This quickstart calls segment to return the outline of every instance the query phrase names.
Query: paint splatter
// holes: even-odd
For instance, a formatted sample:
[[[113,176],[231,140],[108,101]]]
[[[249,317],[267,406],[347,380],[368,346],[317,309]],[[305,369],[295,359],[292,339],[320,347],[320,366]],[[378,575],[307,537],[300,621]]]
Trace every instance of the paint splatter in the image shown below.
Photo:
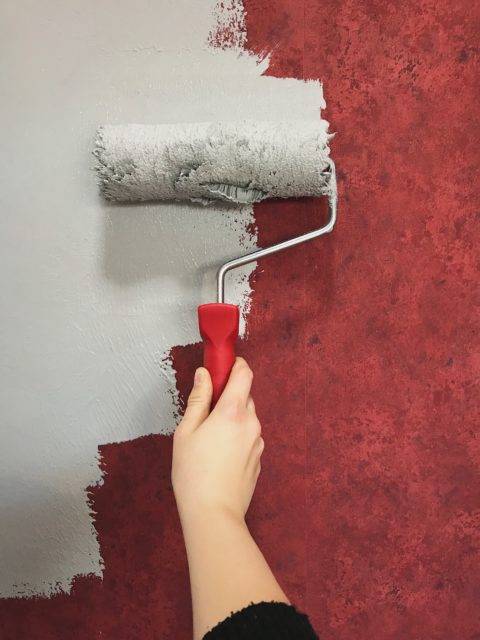
[[[221,50],[230,49],[244,50],[246,43],[246,30],[244,6],[242,0],[220,0],[215,7],[214,16],[216,20],[216,24],[210,33],[208,39],[209,45]]]

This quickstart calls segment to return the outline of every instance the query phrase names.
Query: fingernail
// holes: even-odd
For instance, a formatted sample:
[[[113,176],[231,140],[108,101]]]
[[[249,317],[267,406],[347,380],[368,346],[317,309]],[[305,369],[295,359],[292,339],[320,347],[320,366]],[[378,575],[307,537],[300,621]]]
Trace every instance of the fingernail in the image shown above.
[[[197,385],[201,383],[203,378],[204,373],[202,368],[198,368],[195,373],[194,378],[194,385]]]

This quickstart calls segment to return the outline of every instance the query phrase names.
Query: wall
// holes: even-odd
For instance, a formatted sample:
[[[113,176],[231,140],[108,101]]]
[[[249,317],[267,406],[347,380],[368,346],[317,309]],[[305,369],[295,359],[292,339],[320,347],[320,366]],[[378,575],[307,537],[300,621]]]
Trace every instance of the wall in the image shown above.
[[[247,47],[257,53],[272,50],[269,76],[323,79],[328,105],[327,115],[338,134],[333,144],[340,180],[340,225],[331,238],[268,260],[254,274],[248,337],[240,346],[255,368],[255,396],[267,444],[260,483],[249,521],[274,569],[296,603],[309,612],[322,638],[340,640],[353,638],[472,640],[480,635],[478,605],[479,564],[478,399],[478,196],[475,182],[479,136],[478,110],[476,106],[478,9],[465,2],[316,2],[245,0]],[[30,600],[10,599],[0,603],[7,638],[77,638],[190,637],[187,573],[169,480],[170,437],[151,435],[128,442],[100,445],[105,482],[90,491],[104,564],[103,577],[77,577],[70,593]],[[317,202],[263,204],[255,209],[259,245],[312,225],[322,213]],[[180,396],[184,398],[200,348],[180,345],[172,350]]]
[[[214,299],[216,265],[257,245],[251,207],[232,212],[221,208],[168,204],[125,207],[106,205],[98,194],[92,152],[96,127],[103,123],[201,121],[253,118],[317,118],[322,101],[320,84],[261,77],[269,61],[239,53],[245,35],[242,5],[234,2],[222,12],[214,3],[190,0],[120,4],[116,2],[24,2],[2,4],[2,114],[5,132],[3,160],[1,278],[3,319],[0,337],[2,360],[1,418],[2,437],[1,458],[2,494],[0,592],[2,596],[42,594],[69,590],[74,576],[85,574],[102,575],[103,563],[86,491],[89,486],[103,482],[98,460],[98,444],[128,440],[149,433],[171,433],[177,421],[177,390],[168,353],[172,345],[197,342],[196,305]],[[251,266],[229,278],[228,295],[247,311]]]
[[[479,196],[476,181],[480,127],[477,101],[479,7],[467,2],[386,2],[382,0],[322,2],[281,0],[270,13],[262,0],[246,1],[248,45],[254,52],[275,47],[268,74],[323,79],[327,104],[326,117],[338,133],[332,145],[339,172],[339,225],[330,238],[284,257],[284,277],[301,288],[291,306],[279,307],[272,344],[278,348],[254,360],[264,399],[269,387],[265,369],[283,392],[264,402],[262,409],[268,436],[265,481],[289,482],[293,470],[304,478],[297,492],[296,526],[286,524],[289,543],[297,538],[299,600],[310,613],[321,637],[329,640],[412,639],[472,640],[480,636],[479,590],[480,579],[479,382]],[[258,495],[259,520],[266,547],[271,548],[281,529],[268,528],[271,506]],[[276,450],[279,438],[271,432],[286,427],[305,456],[286,446]],[[279,346],[289,346],[296,355],[284,370],[276,364]],[[265,293],[255,286],[250,323],[253,330]],[[282,558],[283,537],[274,559],[285,576],[295,575]],[[260,242],[264,242],[268,212],[256,212]],[[265,288],[273,281],[279,263],[265,264]],[[297,413],[284,414],[287,384]]]

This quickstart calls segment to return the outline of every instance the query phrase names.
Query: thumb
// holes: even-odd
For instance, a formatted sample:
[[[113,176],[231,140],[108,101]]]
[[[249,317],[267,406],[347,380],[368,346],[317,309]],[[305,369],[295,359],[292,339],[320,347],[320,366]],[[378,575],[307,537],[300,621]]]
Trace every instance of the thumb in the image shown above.
[[[210,375],[207,369],[201,367],[196,370],[194,378],[194,384],[187,402],[187,407],[181,424],[182,429],[192,431],[196,429],[209,415],[212,397],[213,389]]]

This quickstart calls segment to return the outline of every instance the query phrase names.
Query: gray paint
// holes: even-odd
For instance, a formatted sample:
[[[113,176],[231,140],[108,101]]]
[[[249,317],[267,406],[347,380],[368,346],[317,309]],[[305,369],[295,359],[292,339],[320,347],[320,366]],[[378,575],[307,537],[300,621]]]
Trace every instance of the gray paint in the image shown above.
[[[215,22],[213,1],[175,0],[124,2],[3,0],[0,11],[2,62],[0,114],[2,118],[0,272],[2,296],[0,334],[1,520],[0,596],[45,594],[68,589],[75,574],[102,574],[102,561],[84,488],[101,480],[97,457],[99,443],[119,441],[154,432],[170,433],[176,423],[172,371],[164,359],[169,347],[198,340],[195,306],[214,297],[214,266],[221,260],[255,246],[255,239],[245,231],[253,216],[247,206],[232,219],[227,212],[188,205],[108,206],[98,195],[91,154],[96,128],[100,123],[194,121],[262,117],[266,119],[317,118],[321,95],[319,84],[260,77],[268,64],[230,50],[214,52],[205,45]],[[231,300],[247,304],[249,289],[246,271],[231,284]]]
[[[295,198],[303,196],[317,197],[330,194],[330,172],[328,123],[324,120],[275,122],[243,119],[235,122],[187,123],[149,125],[130,124],[99,127],[94,153],[100,188],[106,199],[116,202],[189,201],[207,205],[227,201],[238,204],[249,204],[269,198]]]

